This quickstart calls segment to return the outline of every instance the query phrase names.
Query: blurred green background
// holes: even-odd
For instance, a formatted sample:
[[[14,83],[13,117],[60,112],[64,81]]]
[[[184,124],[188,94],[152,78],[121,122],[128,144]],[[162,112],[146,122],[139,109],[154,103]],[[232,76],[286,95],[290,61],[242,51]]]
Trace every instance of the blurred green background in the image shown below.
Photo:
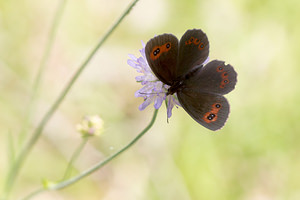
[[[231,104],[230,116],[224,128],[216,132],[211,132],[198,124],[181,108],[173,110],[173,115],[167,124],[165,106],[160,109],[156,123],[150,131],[132,148],[100,170],[76,184],[60,191],[45,192],[33,199],[64,199],[115,200],[119,199],[160,200],[229,199],[257,200],[300,199],[300,144],[300,106],[300,77],[300,25],[300,0],[216,0],[208,1],[192,0],[188,1],[172,0],[140,0],[130,14],[111,36],[93,59],[46,127],[42,137],[34,148],[27,160],[13,191],[13,198],[21,198],[40,186],[43,178],[55,181],[61,178],[71,155],[82,139],[74,127],[86,114],[99,114],[105,122],[105,131],[102,136],[91,139],[75,164],[77,170],[82,171],[110,155],[125,145],[143,129],[151,119],[153,112],[153,105],[141,112],[137,106],[142,103],[142,98],[135,98],[133,93],[141,87],[134,79],[138,74],[134,69],[127,65],[128,53],[140,56],[138,49],[142,49],[141,40],[146,42],[155,35],[166,33],[172,33],[180,38],[187,29],[200,28],[207,34],[210,42],[210,59],[224,60],[234,66],[238,74],[238,82],[235,90],[226,96]],[[19,136],[27,109],[33,84],[46,43],[48,34],[59,0],[9,0],[0,0],[0,147],[0,187],[2,187],[11,157],[8,153],[8,135],[13,135],[15,148],[19,149]],[[84,1],[68,1],[57,34],[45,71],[28,129],[30,134],[71,76],[114,21],[119,17],[130,1],[110,0],[86,0]]]

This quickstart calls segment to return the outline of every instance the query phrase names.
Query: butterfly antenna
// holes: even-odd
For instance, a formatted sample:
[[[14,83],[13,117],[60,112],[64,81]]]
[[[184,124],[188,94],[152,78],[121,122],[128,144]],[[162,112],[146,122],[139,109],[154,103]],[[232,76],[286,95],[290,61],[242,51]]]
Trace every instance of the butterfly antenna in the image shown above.
[[[153,93],[155,92],[151,93],[153,92],[149,93],[139,92],[139,94],[147,95],[148,94],[163,94],[161,93],[166,94],[168,92],[159,92]]]

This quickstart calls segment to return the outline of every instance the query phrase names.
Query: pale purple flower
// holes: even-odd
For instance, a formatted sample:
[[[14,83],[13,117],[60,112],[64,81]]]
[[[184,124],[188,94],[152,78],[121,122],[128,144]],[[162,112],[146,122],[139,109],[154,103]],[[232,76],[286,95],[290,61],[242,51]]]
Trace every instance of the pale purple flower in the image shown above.
[[[152,103],[154,103],[154,108],[158,110],[161,106],[164,100],[166,100],[167,110],[167,115],[169,119],[172,114],[173,107],[177,105],[180,106],[179,102],[178,102],[176,94],[166,96],[169,86],[163,83],[155,76],[147,62],[145,54],[145,44],[142,42],[143,47],[140,51],[142,56],[138,58],[131,54],[129,54],[130,59],[127,60],[128,65],[129,65],[137,70],[137,72],[142,73],[142,75],[135,78],[137,82],[140,82],[143,86],[142,88],[135,92],[135,97],[144,97],[144,102],[139,106],[139,110],[143,110]]]

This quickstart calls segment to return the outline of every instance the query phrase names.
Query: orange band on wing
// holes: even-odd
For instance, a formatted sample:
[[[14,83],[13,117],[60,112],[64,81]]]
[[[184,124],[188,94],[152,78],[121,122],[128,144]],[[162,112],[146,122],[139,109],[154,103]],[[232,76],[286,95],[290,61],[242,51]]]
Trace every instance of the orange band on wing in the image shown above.
[[[191,45],[192,44],[198,46],[199,50],[205,49],[204,48],[205,46],[203,42],[200,41],[200,39],[196,38],[192,36],[191,36],[189,40],[185,41],[185,45]]]
[[[216,103],[212,105],[212,108],[209,112],[205,113],[202,119],[207,123],[210,123],[216,121],[218,117],[218,113],[221,108],[222,107],[220,103]]]
[[[151,50],[150,58],[153,60],[155,60],[159,58],[162,54],[162,53],[167,52],[171,49],[171,43],[169,42],[166,43],[160,46],[157,46],[153,47],[152,52]]]
[[[224,67],[222,66],[218,66],[216,70],[216,71],[220,73],[222,72],[221,76],[222,80],[219,86],[220,88],[224,88],[229,82],[228,76],[228,72],[226,71],[224,71]]]

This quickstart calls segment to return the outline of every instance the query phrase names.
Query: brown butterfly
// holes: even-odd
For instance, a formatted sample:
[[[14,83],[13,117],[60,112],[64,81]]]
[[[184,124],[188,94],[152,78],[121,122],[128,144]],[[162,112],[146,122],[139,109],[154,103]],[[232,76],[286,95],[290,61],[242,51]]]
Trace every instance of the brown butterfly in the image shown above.
[[[167,95],[177,94],[178,99],[181,105],[190,116],[201,125],[211,130],[217,130],[224,126],[229,114],[229,104],[227,100],[223,95],[228,93],[233,90],[237,81],[237,74],[231,65],[225,65],[225,61],[214,60],[203,66],[203,62],[207,59],[209,52],[209,43],[206,35],[201,29],[195,29],[191,30],[187,30],[179,41],[173,34],[165,34],[154,37],[146,44],[145,51],[147,60],[153,72],[160,81],[170,86],[168,90]]]

